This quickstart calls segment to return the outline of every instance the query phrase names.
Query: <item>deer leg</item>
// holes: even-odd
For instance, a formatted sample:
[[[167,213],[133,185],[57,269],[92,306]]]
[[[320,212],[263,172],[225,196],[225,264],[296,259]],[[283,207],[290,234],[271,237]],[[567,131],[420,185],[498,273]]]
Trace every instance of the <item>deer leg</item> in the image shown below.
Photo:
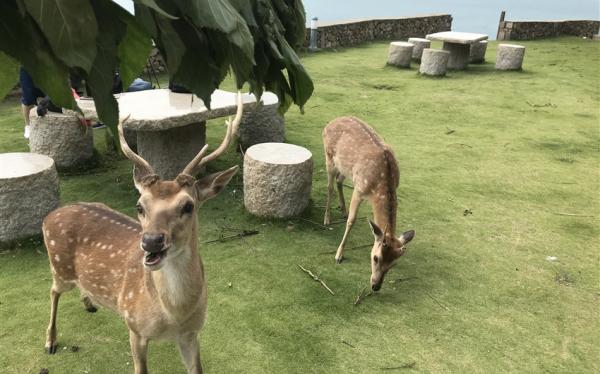
[[[81,298],[82,301],[84,305],[84,307],[87,312],[94,313],[97,311],[97,307],[96,307],[88,296],[82,293]]]
[[[342,241],[339,246],[335,258],[338,264],[342,262],[344,249],[349,233],[356,219],[359,207],[362,200],[358,191],[355,189],[352,195],[350,205],[349,214],[344,235]]]
[[[180,353],[186,367],[188,374],[199,374],[203,373],[201,363],[199,350],[199,346],[196,333],[190,333],[180,337],[177,342]]]
[[[331,200],[333,194],[333,190],[334,186],[333,187],[334,180],[335,174],[334,176],[335,171],[334,169],[333,160],[326,154],[326,165],[328,181],[327,192],[327,197],[325,210],[324,225],[328,226],[331,221],[331,214],[330,210]]]
[[[45,349],[48,354],[55,354],[57,349],[56,336],[56,320],[58,304],[61,293],[57,291],[55,284],[53,284],[51,291],[51,306],[50,321],[49,325],[47,329],[47,334],[45,346]]]
[[[129,333],[131,350],[134,363],[135,370],[135,374],[147,374],[147,357],[148,339],[144,337],[139,336],[130,330]]]
[[[348,217],[348,212],[346,207],[344,195],[343,190],[343,185],[344,177],[340,174],[338,174],[337,179],[337,187],[339,199],[339,205],[341,210],[344,217]]]

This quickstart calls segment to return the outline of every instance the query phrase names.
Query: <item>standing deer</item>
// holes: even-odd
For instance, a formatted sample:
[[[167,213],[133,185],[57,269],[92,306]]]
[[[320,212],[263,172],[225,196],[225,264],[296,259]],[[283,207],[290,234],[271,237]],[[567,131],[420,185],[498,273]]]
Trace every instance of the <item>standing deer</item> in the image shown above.
[[[56,353],[56,324],[57,308],[60,295],[76,286],[80,288],[86,310],[94,312],[96,303],[116,312],[124,318],[129,330],[130,343],[136,373],[147,373],[147,346],[151,339],[165,339],[176,341],[188,373],[202,373],[197,335],[204,323],[207,305],[207,291],[202,262],[197,249],[197,210],[203,202],[216,196],[237,172],[238,166],[196,180],[194,176],[199,168],[223,153],[236,133],[242,117],[243,107],[241,95],[238,91],[236,118],[227,122],[227,131],[223,143],[213,152],[206,156],[207,145],[198,154],[173,181],[162,181],[144,159],[131,150],[124,139],[122,123],[118,125],[122,151],[134,163],[134,182],[141,196],[137,203],[139,222],[98,203],[79,203],[59,208],[48,215],[43,222],[44,241],[48,251],[53,278],[51,293],[51,313],[45,348],[50,355]]]
[[[330,209],[334,179],[336,179],[340,206],[343,213],[348,216],[345,232],[335,256],[337,264],[342,262],[344,249],[349,233],[355,221],[361,200],[367,200],[372,204],[375,222],[369,221],[375,240],[371,252],[371,286],[374,291],[380,290],[385,275],[392,266],[395,260],[404,254],[406,244],[412,240],[415,234],[413,230],[405,232],[399,237],[395,237],[397,203],[396,190],[399,183],[399,169],[393,153],[374,129],[356,117],[340,117],[329,123],[323,131],[323,139],[328,179],[328,190],[324,224],[330,225]],[[343,180],[350,177],[354,186],[348,213],[343,193]]]

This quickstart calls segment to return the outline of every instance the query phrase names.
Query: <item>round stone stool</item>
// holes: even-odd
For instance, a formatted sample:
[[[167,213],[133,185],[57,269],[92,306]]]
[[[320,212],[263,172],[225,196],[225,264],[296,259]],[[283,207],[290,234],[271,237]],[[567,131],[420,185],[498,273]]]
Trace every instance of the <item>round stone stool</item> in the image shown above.
[[[431,44],[431,41],[427,39],[423,38],[418,38],[414,37],[416,38],[410,38],[409,37],[408,42],[413,44],[414,45],[412,53],[412,59],[418,61],[420,61],[422,57],[423,50],[427,48],[430,48]]]
[[[488,43],[487,39],[482,41],[476,42],[472,44],[471,45],[470,49],[469,62],[472,63],[481,63],[485,62],[485,54],[487,50]]]
[[[404,68],[410,68],[410,64],[411,62],[414,45],[412,43],[404,42],[392,42],[389,47],[388,56],[388,64],[391,65]]]
[[[5,153],[0,155],[0,243],[22,239],[42,233],[42,222],[44,217],[59,206],[59,181],[54,162],[52,158],[42,155],[31,153]]]
[[[420,68],[420,74],[424,75],[433,76],[444,76],[446,73],[450,54],[451,53],[445,50],[441,50],[426,48],[423,52]]]
[[[269,92],[265,92],[261,99],[261,103],[255,107],[251,107],[245,110],[238,131],[238,142],[243,150],[257,144],[271,142],[279,143],[285,141],[285,126],[284,117],[278,112],[279,106],[279,102],[277,96],[273,93]]]
[[[500,44],[497,46],[496,67],[497,70],[521,70],[523,62],[525,51],[525,47],[520,45],[510,44]]]
[[[265,217],[280,218],[285,218],[299,215],[308,206],[312,184],[313,162],[311,152],[304,148],[296,145],[281,143],[263,143],[252,146],[246,151],[244,161],[244,203],[247,210],[254,215]]]
[[[48,156],[54,159],[57,168],[70,168],[83,164],[93,156],[93,132],[92,128],[82,125],[79,120],[75,115],[49,112],[43,117],[38,117],[35,108],[30,113],[30,120],[31,124],[30,133],[29,144],[31,152]]]

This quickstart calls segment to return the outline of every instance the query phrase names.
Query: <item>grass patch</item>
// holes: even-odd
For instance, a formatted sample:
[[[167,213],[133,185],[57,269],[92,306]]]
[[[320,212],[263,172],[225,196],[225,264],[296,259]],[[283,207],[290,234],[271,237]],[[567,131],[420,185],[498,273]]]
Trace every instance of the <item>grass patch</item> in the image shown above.
[[[600,372],[598,238],[600,135],[598,129],[600,44],[575,37],[528,42],[523,72],[507,73],[494,71],[495,42],[489,42],[487,62],[464,72],[450,72],[446,79],[424,79],[416,74],[417,66],[407,70],[385,68],[387,42],[301,56],[317,87],[302,116],[294,107],[286,116],[287,141],[307,147],[313,153],[315,165],[311,206],[301,218],[282,221],[257,219],[244,212],[242,180],[239,175],[219,197],[208,202],[200,211],[199,243],[250,230],[260,233],[240,239],[200,245],[209,285],[208,321],[201,337],[203,363],[207,373],[351,373],[392,372]],[[50,273],[44,246],[34,239],[0,251],[0,366],[5,373],[38,372],[43,366],[53,373],[132,372],[126,327],[120,319],[103,308],[94,314],[85,313],[75,291],[62,296],[58,314],[59,354],[51,357],[42,353],[49,314]],[[394,149],[401,167],[398,230],[416,229],[417,234],[405,255],[389,273],[381,292],[354,302],[370,276],[368,245],[373,239],[365,219],[358,221],[348,242],[347,262],[336,266],[333,253],[343,235],[343,224],[326,231],[311,222],[322,222],[327,181],[320,133],[327,122],[340,115],[355,115],[368,121]],[[61,173],[61,202],[100,201],[133,217],[137,195],[133,187],[130,162],[106,156],[103,130],[95,130],[96,149],[100,152],[100,166],[82,175]],[[0,152],[27,151],[18,100],[0,103]],[[172,344],[156,342],[150,345],[149,364],[153,372],[183,372],[178,353]],[[211,172],[242,162],[234,150],[207,167]],[[218,144],[222,135],[222,121],[211,121],[208,125],[208,144]],[[335,292],[334,296],[298,268],[298,264],[312,271]],[[545,258],[554,255],[560,260],[560,272]],[[370,208],[364,203],[358,216],[370,217]],[[576,158],[573,163],[557,160],[564,157]],[[333,221],[343,218],[334,210]]]

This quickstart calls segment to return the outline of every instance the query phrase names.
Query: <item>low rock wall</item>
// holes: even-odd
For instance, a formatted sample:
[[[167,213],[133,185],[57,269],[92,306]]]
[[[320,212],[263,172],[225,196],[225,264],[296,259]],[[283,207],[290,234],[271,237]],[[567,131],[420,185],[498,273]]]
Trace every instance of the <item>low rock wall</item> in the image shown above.
[[[529,40],[538,39],[568,35],[592,38],[594,35],[599,33],[600,21],[590,20],[567,20],[563,21],[504,21],[500,22],[497,40]]]

